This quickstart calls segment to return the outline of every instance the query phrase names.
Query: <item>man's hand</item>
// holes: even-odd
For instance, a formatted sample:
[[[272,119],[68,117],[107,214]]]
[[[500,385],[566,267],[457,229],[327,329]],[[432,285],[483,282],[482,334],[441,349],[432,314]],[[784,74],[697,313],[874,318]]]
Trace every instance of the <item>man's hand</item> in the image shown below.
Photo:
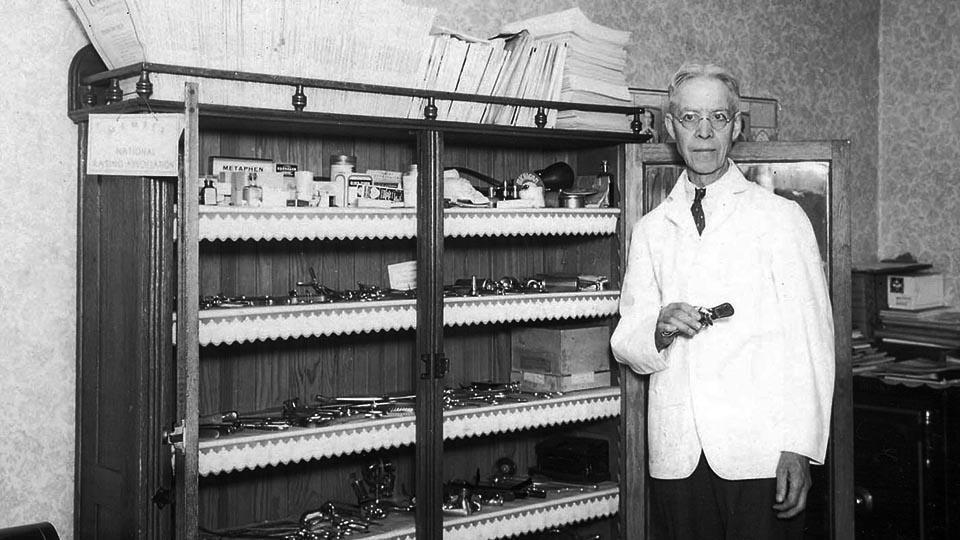
[[[700,320],[701,314],[696,307],[685,303],[680,302],[668,304],[661,309],[655,329],[655,343],[658,351],[662,350],[671,344],[677,335],[682,334],[688,337],[693,337],[702,327]]]
[[[791,452],[782,451],[780,457],[776,471],[776,493],[775,497],[776,503],[772,508],[777,511],[777,517],[783,519],[791,518],[803,511],[806,507],[807,495],[812,483],[809,467],[809,459],[805,456]]]

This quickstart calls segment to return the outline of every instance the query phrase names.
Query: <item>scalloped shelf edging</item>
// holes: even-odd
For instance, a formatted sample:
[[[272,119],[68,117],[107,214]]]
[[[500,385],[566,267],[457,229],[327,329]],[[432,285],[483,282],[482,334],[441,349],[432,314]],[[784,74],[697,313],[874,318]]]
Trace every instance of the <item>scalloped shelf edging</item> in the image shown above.
[[[533,502],[528,498],[506,503],[501,507],[490,507],[470,516],[445,516],[443,526],[443,540],[491,540],[546,530],[554,527],[573,524],[593,519],[615,515],[618,511],[619,499],[619,488],[614,483],[604,483],[601,488],[595,491],[570,495],[551,495],[546,499]],[[358,536],[358,540],[415,540],[415,527],[401,522],[389,531],[368,535]]]
[[[407,414],[365,421],[330,425],[314,428],[299,428],[279,432],[249,433],[199,442],[199,469],[201,476],[274,466],[382,449],[394,448],[415,443],[415,417]],[[568,393],[559,397],[520,403],[510,403],[479,408],[459,409],[444,412],[444,440],[473,437],[619,416],[620,408],[620,387],[606,387]]]
[[[365,209],[275,208],[201,207],[199,213],[199,238],[206,241],[336,239],[410,239],[416,236],[417,217],[415,209]],[[445,211],[444,235],[448,237],[484,237],[534,235],[611,235],[616,233],[620,210],[615,208],[577,209],[542,208],[538,209],[450,209]]]
[[[202,310],[199,314],[199,344],[203,346],[273,340],[414,329],[416,325],[416,300],[391,300],[385,301]],[[529,321],[591,318],[614,315],[618,310],[619,290],[454,298],[446,298],[444,305],[444,326],[454,326]]]

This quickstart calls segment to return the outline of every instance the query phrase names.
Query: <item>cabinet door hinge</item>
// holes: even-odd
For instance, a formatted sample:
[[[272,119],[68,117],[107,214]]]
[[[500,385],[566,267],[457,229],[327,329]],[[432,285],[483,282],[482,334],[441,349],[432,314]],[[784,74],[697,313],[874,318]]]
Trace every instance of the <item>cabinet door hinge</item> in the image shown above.
[[[449,359],[441,352],[437,353],[430,353],[421,355],[421,360],[425,365],[425,370],[421,375],[421,379],[426,379],[435,378],[439,379],[445,376],[449,369]]]
[[[162,487],[156,491],[151,499],[154,505],[161,509],[168,505],[172,505],[174,501],[174,494],[170,489]]]

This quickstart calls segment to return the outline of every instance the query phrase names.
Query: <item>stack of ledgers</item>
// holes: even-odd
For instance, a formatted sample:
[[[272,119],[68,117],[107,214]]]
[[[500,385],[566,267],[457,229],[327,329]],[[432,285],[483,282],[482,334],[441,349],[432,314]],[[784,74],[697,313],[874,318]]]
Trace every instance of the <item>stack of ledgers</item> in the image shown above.
[[[621,106],[632,106],[632,99],[625,79],[626,54],[625,47],[630,37],[630,32],[613,29],[590,21],[580,9],[575,7],[567,10],[511,23],[502,28],[506,33],[526,29],[538,40],[563,43],[568,51],[562,74],[560,101]],[[556,127],[576,129],[595,129],[609,131],[629,131],[630,119],[627,115],[573,110],[556,112]]]
[[[909,345],[952,350],[960,349],[960,308],[952,307],[938,307],[914,311],[893,309],[883,309],[878,312],[883,327],[874,331],[875,336],[881,339],[886,345]]]
[[[71,0],[71,4],[109,70],[141,62],[404,87],[416,87],[416,75],[422,71],[430,45],[435,9],[406,5],[400,0],[367,0],[351,3],[340,0],[102,0],[94,3],[83,0]],[[150,75],[154,86],[152,99],[182,101],[184,81],[200,81],[200,103],[284,109],[291,109],[292,86],[240,82],[156,73]],[[308,111],[385,116],[405,116],[410,99],[406,97],[305,88]],[[125,95],[134,92],[135,76],[120,83]]]
[[[852,351],[851,362],[853,374],[861,374],[875,370],[897,359],[884,351],[878,349],[869,338],[867,338],[860,330],[856,329],[852,331],[851,340],[851,345]]]
[[[492,96],[554,101],[560,97],[561,76],[566,56],[567,48],[564,43],[534,40],[528,31],[522,30],[509,34],[502,34],[489,39],[474,38],[442,28],[436,28],[426,66],[416,86],[442,91]],[[535,125],[536,108],[491,104],[479,102],[442,100],[437,103],[439,120],[531,127]],[[423,116],[424,99],[413,99],[407,117],[418,118]],[[548,119],[547,127],[553,127],[554,119]]]
[[[96,2],[69,0],[108,70],[143,62],[223,70],[548,101],[569,101],[623,105],[632,104],[622,74],[625,58],[622,45],[630,34],[591,24],[578,9],[529,20],[532,31],[526,31],[524,22],[510,24],[511,31],[489,39],[479,39],[434,26],[435,9],[405,5],[402,0],[365,0],[356,3],[333,0],[101,0]],[[291,109],[292,86],[152,73],[153,100],[182,101],[184,81],[199,81],[201,103],[278,109]],[[306,88],[306,111],[422,119],[425,102],[422,98]],[[438,100],[438,120],[532,127],[538,108],[465,101]],[[626,115],[547,111],[547,126],[628,131],[629,120]],[[137,75],[120,81],[125,95],[134,93]]]

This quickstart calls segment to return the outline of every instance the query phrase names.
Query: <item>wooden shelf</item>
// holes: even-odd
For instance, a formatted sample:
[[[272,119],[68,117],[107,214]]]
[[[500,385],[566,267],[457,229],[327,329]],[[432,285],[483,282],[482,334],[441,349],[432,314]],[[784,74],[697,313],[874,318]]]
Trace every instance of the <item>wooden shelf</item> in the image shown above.
[[[329,425],[315,428],[294,428],[280,432],[247,432],[200,442],[199,473],[203,476],[267,467],[410,445],[415,443],[415,417],[410,413],[381,418]],[[615,386],[566,393],[559,397],[532,400],[524,403],[509,403],[484,407],[456,409],[444,412],[443,436],[445,440],[475,437],[619,416],[620,406],[620,389]]]
[[[505,503],[502,507],[489,506],[474,514],[467,516],[445,516],[443,523],[443,540],[488,540],[513,537],[523,534],[537,532],[617,514],[619,502],[619,490],[614,483],[603,483],[598,490],[572,494],[552,494],[544,499],[519,499]],[[414,540],[416,536],[411,516],[399,515],[380,522],[378,529],[388,528],[390,530],[354,537],[363,540]]]
[[[206,241],[336,239],[387,239],[414,238],[416,234],[416,209],[369,209],[277,208],[255,209],[236,207],[201,207],[199,215],[199,238]],[[444,234],[448,237],[477,237],[558,235],[615,235],[620,211],[614,208],[583,209],[539,208],[535,209],[453,209],[445,211]]]
[[[416,325],[416,300],[401,300],[239,308],[210,309],[199,311],[199,344],[203,346],[262,341],[414,329]],[[527,294],[454,298],[445,298],[444,321],[445,326],[457,326],[528,321],[574,319],[609,316],[617,313],[619,290],[560,293]]]

